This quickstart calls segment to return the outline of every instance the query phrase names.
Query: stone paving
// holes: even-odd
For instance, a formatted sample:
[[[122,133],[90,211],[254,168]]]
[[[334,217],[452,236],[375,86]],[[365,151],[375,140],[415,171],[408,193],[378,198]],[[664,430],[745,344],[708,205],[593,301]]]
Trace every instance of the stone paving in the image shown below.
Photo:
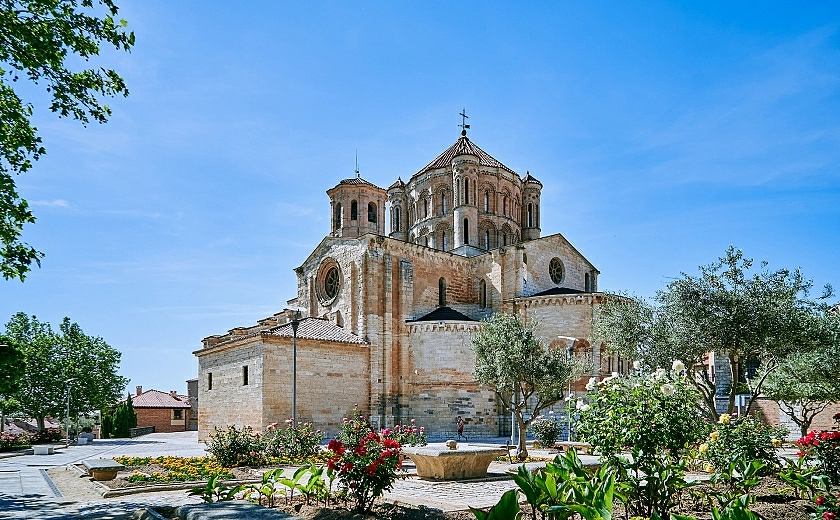
[[[196,432],[150,434],[136,439],[96,440],[92,445],[74,446],[59,450],[53,455],[23,455],[0,459],[0,519],[35,519],[54,520],[75,518],[95,520],[128,520],[135,511],[143,507],[156,506],[175,506],[198,502],[197,498],[189,496],[183,491],[148,493],[116,498],[74,501],[63,497],[43,470],[77,463],[87,458],[112,457],[121,455],[136,456],[155,456],[168,455],[189,457],[206,455],[203,444],[198,443]],[[493,463],[489,471],[498,477],[464,482],[432,482],[412,478],[398,481],[392,490],[383,497],[387,501],[416,506],[421,505],[446,511],[464,510],[470,507],[484,508],[495,504],[504,492],[515,487],[513,481],[502,476],[509,465],[505,463]],[[497,445],[504,444],[504,439],[484,439],[473,444]]]

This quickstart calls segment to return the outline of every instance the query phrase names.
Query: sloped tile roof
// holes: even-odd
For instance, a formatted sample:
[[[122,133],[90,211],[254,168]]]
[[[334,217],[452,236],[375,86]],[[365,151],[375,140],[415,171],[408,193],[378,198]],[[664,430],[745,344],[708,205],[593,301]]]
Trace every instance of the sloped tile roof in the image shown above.
[[[169,393],[151,389],[143,392],[139,395],[132,395],[132,405],[136,408],[180,408],[185,409],[191,407],[188,396],[178,395],[174,397]]]
[[[308,339],[360,344],[366,343],[362,338],[329,321],[324,319],[307,317],[299,321],[297,333],[297,337],[301,339]],[[262,334],[281,337],[293,337],[293,332],[291,323],[287,323],[270,329]]]
[[[569,288],[556,287],[540,292],[531,296],[543,296],[558,295],[581,294],[585,294],[585,292],[580,290]]]
[[[453,158],[459,155],[472,155],[478,157],[480,165],[501,168],[511,173],[516,173],[491,156],[469,140],[466,136],[462,136],[451,146],[419,171],[415,175],[434,169],[449,167]]]
[[[530,172],[526,172],[526,176],[523,178],[523,182],[527,183],[530,182],[538,184],[542,186],[542,183],[537,179],[530,174]]]
[[[383,189],[360,177],[354,177],[352,178],[344,179],[339,182],[339,185],[364,185],[374,187],[378,189]]]
[[[477,321],[447,306],[442,306],[427,314],[415,320],[408,320],[413,322],[428,321]]]
[[[400,188],[404,188],[405,186],[404,182],[402,181],[400,177],[398,177],[397,181],[396,181],[388,188],[389,192],[391,189]]]

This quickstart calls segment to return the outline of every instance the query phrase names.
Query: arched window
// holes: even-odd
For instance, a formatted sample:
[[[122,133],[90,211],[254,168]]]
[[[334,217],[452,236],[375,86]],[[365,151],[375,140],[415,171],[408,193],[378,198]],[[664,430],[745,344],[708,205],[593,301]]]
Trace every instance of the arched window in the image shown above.
[[[527,207],[527,224],[528,228],[533,227],[533,206],[530,202]]]
[[[372,223],[376,223],[377,221],[377,207],[375,203],[371,201],[368,205],[368,221]]]
[[[464,179],[464,204],[468,204],[469,202],[469,179]]]
[[[487,250],[491,249],[490,248],[490,231],[486,229],[484,237],[484,248]]]
[[[424,214],[424,218],[429,216],[429,200],[426,198],[424,198],[423,201]]]
[[[394,216],[393,231],[398,232],[401,230],[400,213],[400,208],[401,207],[398,206],[394,207]]]
[[[428,247],[429,245],[429,240],[428,236],[425,236],[424,239],[424,246]]]
[[[507,233],[503,233],[502,236],[502,246],[507,246]]]
[[[487,297],[486,282],[482,279],[479,284],[480,308],[487,308]]]
[[[441,194],[442,200],[442,213],[444,213],[444,215],[447,211],[447,197],[445,192]]]
[[[485,213],[489,212],[489,192],[485,190],[484,194],[483,203],[483,210]]]
[[[536,227],[540,227],[540,222],[539,205],[537,204],[535,204],[535,215]]]
[[[527,254],[525,253],[523,253],[523,264],[527,264],[528,262],[527,258]]]
[[[507,196],[504,196],[503,199],[503,215],[506,216],[507,216],[508,210],[508,201]]]
[[[342,224],[341,219],[342,221],[342,206],[339,202],[335,207],[335,211],[333,223],[333,229],[335,230],[341,228]]]
[[[439,306],[443,306],[446,305],[446,281],[442,276],[439,280]]]
[[[447,238],[445,230],[444,232],[441,232],[441,240],[442,250],[445,251],[447,250]]]
[[[358,218],[358,204],[356,200],[351,201],[351,217],[350,215],[351,220],[357,220]]]
[[[469,244],[469,224],[468,219],[465,218],[463,222],[463,224],[464,244]]]

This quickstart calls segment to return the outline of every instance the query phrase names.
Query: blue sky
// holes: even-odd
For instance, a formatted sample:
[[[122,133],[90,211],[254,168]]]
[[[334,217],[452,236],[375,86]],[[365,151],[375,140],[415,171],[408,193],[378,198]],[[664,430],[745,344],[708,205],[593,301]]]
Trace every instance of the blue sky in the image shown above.
[[[329,3],[168,2],[144,0],[118,3],[138,41],[131,54],[106,53],[95,63],[115,67],[127,81],[131,96],[109,102],[115,112],[109,124],[86,127],[57,118],[36,104],[36,120],[48,152],[30,172],[18,178],[20,193],[31,202],[39,221],[25,229],[25,240],[47,254],[42,265],[23,282],[0,280],[0,320],[20,310],[56,324],[66,315],[123,352],[122,371],[135,386],[182,390],[198,368],[193,355],[203,337],[277,313],[295,293],[294,269],[329,231],[327,189],[353,174],[356,149],[362,176],[382,187],[413,174],[458,138],[459,111],[466,107],[474,143],[516,171],[529,171],[543,182],[542,233],[562,233],[601,270],[600,288],[650,296],[671,279],[717,259],[731,243],[773,267],[801,267],[817,286],[840,280],[840,4],[812,2],[803,7],[763,2],[673,3],[546,2],[542,3],[435,2]]]

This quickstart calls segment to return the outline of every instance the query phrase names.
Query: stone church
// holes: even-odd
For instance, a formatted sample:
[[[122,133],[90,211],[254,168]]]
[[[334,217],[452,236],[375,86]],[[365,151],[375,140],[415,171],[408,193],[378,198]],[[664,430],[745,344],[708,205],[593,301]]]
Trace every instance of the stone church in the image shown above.
[[[474,360],[470,336],[479,329],[480,320],[496,312],[516,313],[526,320],[538,320],[538,333],[551,347],[567,349],[573,342],[576,353],[590,355],[606,372],[627,370],[619,359],[603,358],[588,344],[593,313],[603,296],[598,291],[598,269],[560,233],[541,236],[541,182],[528,172],[522,177],[470,141],[465,130],[457,141],[404,182],[399,178],[385,190],[357,176],[340,181],[328,191],[331,228],[329,233],[295,271],[298,295],[288,301],[288,308],[253,325],[230,329],[226,334],[207,337],[196,354],[199,361],[199,433],[203,440],[217,427],[250,425],[258,429],[291,416],[293,328],[294,309],[300,309],[303,317],[297,322],[297,418],[333,434],[355,405],[381,427],[414,420],[432,434],[454,431],[456,415],[464,416],[471,435],[502,436],[510,433],[510,421],[491,388],[480,386],[473,378]]]

